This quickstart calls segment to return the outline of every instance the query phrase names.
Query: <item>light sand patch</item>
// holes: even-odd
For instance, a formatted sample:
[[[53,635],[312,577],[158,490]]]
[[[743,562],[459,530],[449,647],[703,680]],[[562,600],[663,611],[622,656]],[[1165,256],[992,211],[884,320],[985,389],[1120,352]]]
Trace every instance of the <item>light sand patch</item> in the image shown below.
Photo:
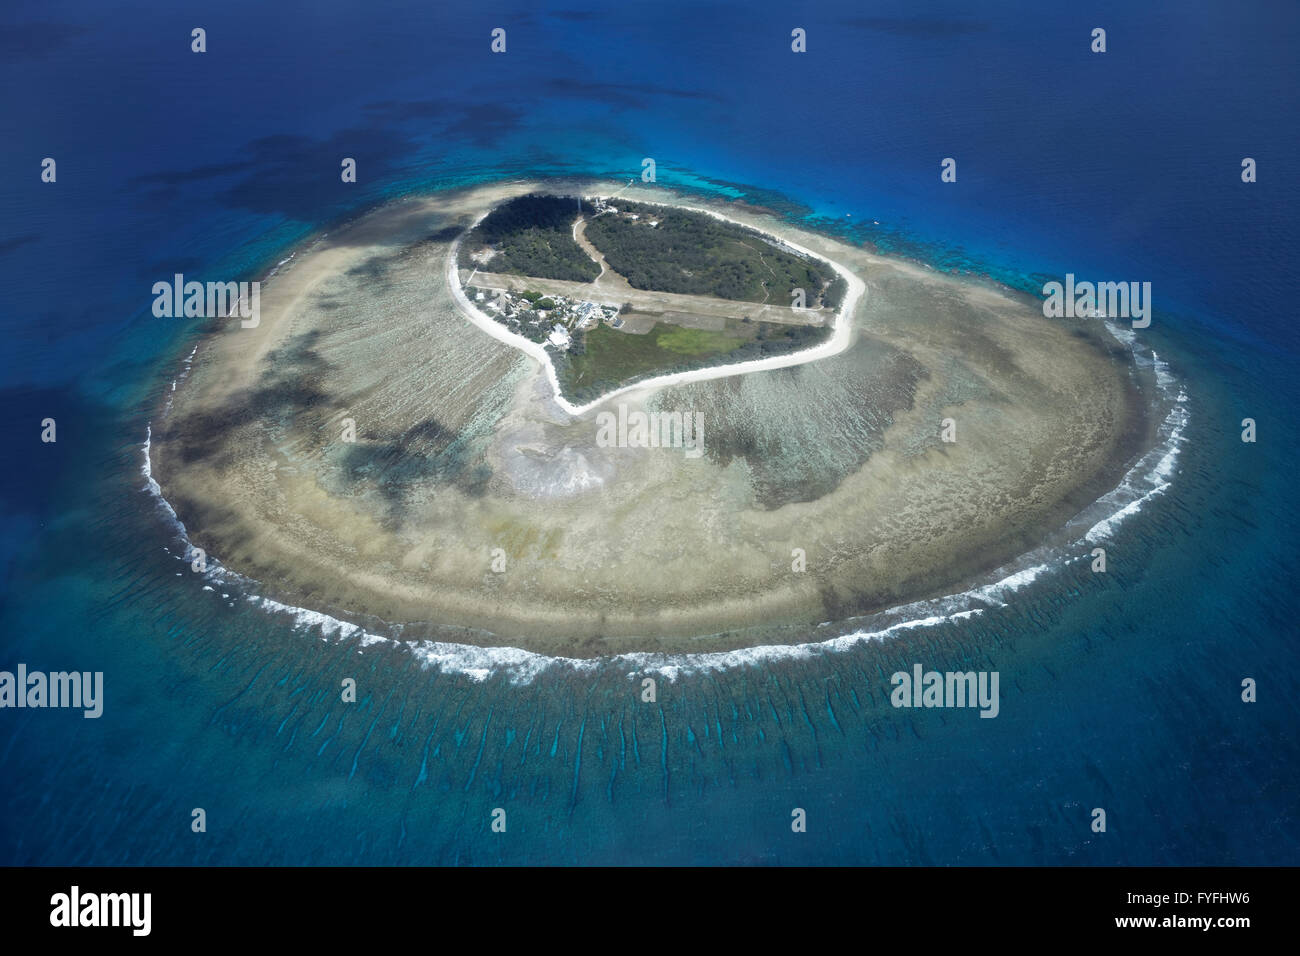
[[[1115,482],[1146,431],[1123,357],[1083,323],[1049,322],[1028,302],[785,226],[754,211],[728,207],[727,215],[837,263],[871,291],[850,303],[835,351],[812,362],[771,364],[745,374],[695,375],[653,387],[633,386],[614,400],[637,410],[699,410],[705,419],[705,457],[691,461],[679,450],[599,447],[594,408],[563,408],[540,360],[470,320],[447,280],[450,227],[464,228],[506,197],[537,190],[602,192],[604,185],[516,183],[443,194],[384,207],[304,250],[263,289],[260,327],[223,326],[205,340],[166,420],[154,424],[153,471],[197,543],[286,603],[407,624],[404,634],[513,644],[551,653],[585,655],[635,649],[711,649],[762,642],[773,624],[820,623],[926,595],[1021,553]],[[957,443],[938,440],[945,416],[957,421]],[[676,201],[670,193],[642,188],[630,199]],[[357,443],[342,442],[344,418],[356,422]],[[807,571],[791,570],[795,548],[807,554]],[[505,556],[505,571],[493,571],[493,553]]]

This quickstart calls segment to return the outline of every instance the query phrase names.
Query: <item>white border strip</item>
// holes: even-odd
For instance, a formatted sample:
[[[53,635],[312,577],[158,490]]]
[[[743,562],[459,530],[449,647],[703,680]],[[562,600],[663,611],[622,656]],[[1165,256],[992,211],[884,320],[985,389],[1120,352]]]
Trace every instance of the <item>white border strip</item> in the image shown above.
[[[835,317],[832,335],[826,342],[808,349],[779,356],[664,375],[635,382],[617,389],[585,405],[575,405],[563,397],[551,357],[541,345],[511,331],[473,305],[461,288],[457,258],[462,239],[492,211],[481,214],[466,231],[452,243],[447,259],[446,276],[454,300],[461,311],[475,325],[494,338],[518,349],[543,365],[557,405],[572,417],[580,416],[615,397],[626,393],[804,364],[837,355],[848,347],[852,335],[849,318],[866,291],[865,283],[843,266],[802,246],[710,210],[684,205],[633,200],[641,204],[680,209],[704,214],[739,227],[755,231],[799,253],[828,264],[847,282],[848,288],[843,302]]]

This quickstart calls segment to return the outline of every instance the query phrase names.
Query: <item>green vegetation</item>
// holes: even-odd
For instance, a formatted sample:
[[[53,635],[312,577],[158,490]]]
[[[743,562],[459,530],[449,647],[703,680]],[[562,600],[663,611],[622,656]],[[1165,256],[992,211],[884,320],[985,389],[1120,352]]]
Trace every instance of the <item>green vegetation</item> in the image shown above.
[[[656,335],[656,344],[659,348],[681,355],[698,356],[713,353],[725,353],[740,347],[745,342],[736,336],[721,332],[674,326],[666,326],[659,324],[649,334]]]
[[[724,331],[694,329],[659,322],[645,335],[628,334],[600,325],[575,337],[572,349],[553,356],[562,393],[571,401],[588,402],[632,382],[659,375],[764,358],[809,348],[829,338],[830,327],[791,326],[762,322],[746,324],[731,320]]]
[[[792,289],[803,289],[805,307],[839,308],[847,286],[828,263],[790,251],[757,231],[695,212],[619,201],[618,212],[601,212],[583,202],[580,213],[587,218],[586,236],[634,288],[790,307]],[[806,349],[829,338],[830,326],[791,325],[729,318],[722,329],[702,329],[656,321],[644,335],[628,330],[645,328],[650,315],[629,316],[623,332],[602,323],[584,332],[580,327],[592,314],[583,296],[529,290],[496,294],[489,306],[506,328],[546,347],[553,357],[563,394],[582,403],[634,382],[660,375],[759,359]],[[460,267],[543,278],[590,282],[601,270],[573,239],[572,230],[580,212],[577,199],[533,194],[513,199],[494,209],[465,239],[460,248]],[[545,344],[557,324],[569,330],[568,348]],[[634,311],[629,301],[618,310],[625,316]],[[609,322],[613,309],[598,310]]]
[[[533,305],[536,310],[548,311],[556,308],[556,303],[553,299],[535,291],[524,291],[519,295]]]
[[[572,227],[580,213],[577,199],[531,194],[510,200],[495,209],[467,235],[461,245],[458,266],[468,269],[478,267],[492,272],[524,275],[563,280],[590,282],[600,274],[600,267],[577,245],[572,236]],[[487,263],[476,263],[471,257],[486,247],[491,247],[496,253]],[[581,214],[590,215],[593,211],[584,203]]]
[[[711,295],[722,298],[790,306],[792,289],[804,289],[807,308],[832,304],[825,299],[829,291],[833,295],[838,274],[824,262],[780,249],[753,230],[714,219],[702,213],[618,201],[619,213],[607,213],[592,218],[586,226],[585,237],[603,253],[610,267],[627,278],[633,288],[676,293]]]
[[[843,302],[844,297],[848,290],[848,283],[844,277],[838,274],[823,294],[822,303],[825,307],[838,310]]]

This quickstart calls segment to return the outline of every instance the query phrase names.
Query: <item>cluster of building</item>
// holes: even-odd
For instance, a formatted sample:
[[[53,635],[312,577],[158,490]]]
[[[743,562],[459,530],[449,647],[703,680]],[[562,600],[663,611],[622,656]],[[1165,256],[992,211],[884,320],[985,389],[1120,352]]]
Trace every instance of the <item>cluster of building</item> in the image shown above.
[[[546,296],[531,291],[493,290],[478,289],[471,286],[465,290],[476,306],[517,334],[539,343],[543,343],[565,351],[572,345],[574,333],[593,328],[603,320],[613,325],[620,322],[618,308],[560,295]]]
[[[617,214],[621,211],[616,207],[609,204],[608,200],[601,198],[595,198],[592,202],[596,215],[608,214]],[[648,226],[655,227],[659,226],[659,220],[653,219],[647,219]],[[629,212],[625,214],[631,219],[635,221],[642,217],[638,214]]]

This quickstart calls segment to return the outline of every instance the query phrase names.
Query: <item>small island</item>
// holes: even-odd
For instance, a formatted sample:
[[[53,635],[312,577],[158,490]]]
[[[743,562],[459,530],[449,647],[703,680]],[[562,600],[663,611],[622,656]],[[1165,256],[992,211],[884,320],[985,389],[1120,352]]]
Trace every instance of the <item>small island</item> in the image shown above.
[[[1095,319],[1046,319],[1039,301],[986,283],[963,280],[786,222],[768,210],[633,184],[553,180],[491,183],[390,202],[300,247],[261,289],[261,323],[214,322],[150,424],[149,472],[206,560],[254,581],[258,599],[340,619],[404,641],[505,646],[572,658],[636,652],[696,653],[807,640],[809,624],[831,638],[864,615],[971,586],[967,582],[1064,535],[1080,509],[1115,487],[1156,439],[1155,373]],[[702,416],[705,437],[697,453],[602,440],[602,416],[621,416]],[[805,312],[791,310],[791,291],[804,288]],[[564,398],[560,374],[570,395],[601,394],[583,405]],[[796,336],[830,336],[801,349]],[[945,420],[956,423],[956,441],[944,439]]]
[[[801,353],[828,342],[849,284],[833,265],[756,229],[700,211],[604,197],[567,197],[534,193],[509,199],[486,214],[462,239],[455,251],[457,278],[468,304],[515,335],[543,347],[554,368],[562,399],[587,405],[623,387],[662,376]]]

